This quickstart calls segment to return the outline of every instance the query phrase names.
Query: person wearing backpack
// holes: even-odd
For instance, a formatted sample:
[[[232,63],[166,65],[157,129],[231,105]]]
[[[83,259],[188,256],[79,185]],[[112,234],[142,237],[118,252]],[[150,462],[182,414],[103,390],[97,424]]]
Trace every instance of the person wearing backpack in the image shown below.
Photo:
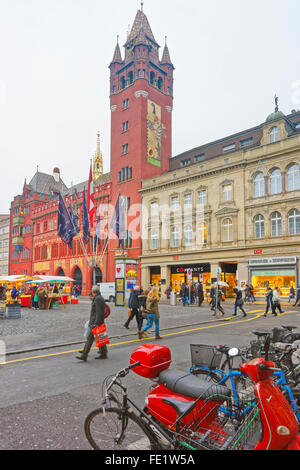
[[[89,330],[85,345],[83,350],[78,352],[80,352],[82,356],[77,356],[76,358],[81,361],[86,362],[93,343],[95,339],[94,335],[92,331],[96,326],[101,326],[105,323],[106,307],[105,301],[101,294],[98,286],[93,286],[90,295],[90,299],[92,300],[92,304],[89,323],[88,324],[88,328]],[[98,352],[100,354],[94,358],[97,359],[107,359],[107,346],[105,345],[100,347]]]
[[[140,327],[140,320],[139,311],[140,305],[139,296],[141,292],[139,286],[135,286],[135,288],[131,291],[130,296],[128,302],[128,307],[131,311],[130,315],[124,325],[125,329],[129,329],[129,325],[133,318],[136,317],[137,325],[139,331]]]
[[[273,313],[276,317],[277,315],[276,310],[278,307],[278,309],[280,313],[284,313],[282,310],[280,300],[280,292],[278,287],[275,287],[275,289],[273,293]]]

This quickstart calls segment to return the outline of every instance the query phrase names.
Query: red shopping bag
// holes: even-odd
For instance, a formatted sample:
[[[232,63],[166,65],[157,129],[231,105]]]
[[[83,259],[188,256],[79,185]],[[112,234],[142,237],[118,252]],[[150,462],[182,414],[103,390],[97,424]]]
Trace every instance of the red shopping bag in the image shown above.
[[[99,326],[101,327],[97,326],[92,330],[93,335],[94,335],[96,343],[96,347],[101,347],[107,344],[109,344],[109,341],[107,333],[105,324],[103,323],[103,325]]]

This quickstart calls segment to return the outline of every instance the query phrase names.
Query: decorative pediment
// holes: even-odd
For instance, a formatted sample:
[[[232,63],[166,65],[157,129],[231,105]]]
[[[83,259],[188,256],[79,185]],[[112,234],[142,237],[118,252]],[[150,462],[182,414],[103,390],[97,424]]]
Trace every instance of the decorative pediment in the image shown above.
[[[231,206],[226,206],[222,208],[215,212],[215,216],[217,217],[221,217],[232,216],[237,215],[237,214],[239,211],[239,209],[235,207]]]

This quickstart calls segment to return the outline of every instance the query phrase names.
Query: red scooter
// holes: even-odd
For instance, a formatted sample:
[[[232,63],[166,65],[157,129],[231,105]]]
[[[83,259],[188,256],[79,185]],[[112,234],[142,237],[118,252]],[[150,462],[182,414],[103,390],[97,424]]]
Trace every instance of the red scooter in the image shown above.
[[[145,412],[150,418],[160,424],[167,432],[172,433],[181,439],[186,445],[192,448],[205,448],[215,450],[247,449],[256,450],[300,450],[300,435],[298,435],[298,422],[289,404],[271,377],[275,368],[273,362],[258,358],[240,366],[242,373],[249,376],[254,386],[253,402],[248,412],[239,415],[238,420],[230,408],[230,403],[231,390],[224,386],[212,385],[198,376],[194,376],[182,371],[169,368],[171,361],[170,349],[162,345],[144,344],[135,350],[130,359],[131,364],[140,363],[132,370],[139,375],[156,381],[157,383],[147,396]],[[251,436],[248,430],[252,430]]]

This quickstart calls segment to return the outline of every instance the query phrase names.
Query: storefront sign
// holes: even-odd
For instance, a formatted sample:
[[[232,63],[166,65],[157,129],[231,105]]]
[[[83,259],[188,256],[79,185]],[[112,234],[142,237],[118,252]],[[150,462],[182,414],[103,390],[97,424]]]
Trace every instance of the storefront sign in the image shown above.
[[[210,272],[210,264],[202,264],[202,265],[182,266],[172,266],[171,269],[171,273],[174,274],[184,274],[189,272],[187,271],[191,270],[192,273],[199,273]]]
[[[252,276],[263,277],[282,276],[295,276],[295,271],[293,270],[281,270],[283,271],[277,270],[271,270],[265,271],[267,270],[255,270],[257,271],[252,271]]]
[[[252,266],[256,266],[277,265],[295,265],[297,261],[297,257],[278,257],[276,258],[266,258],[250,259],[249,261],[249,265]]]

